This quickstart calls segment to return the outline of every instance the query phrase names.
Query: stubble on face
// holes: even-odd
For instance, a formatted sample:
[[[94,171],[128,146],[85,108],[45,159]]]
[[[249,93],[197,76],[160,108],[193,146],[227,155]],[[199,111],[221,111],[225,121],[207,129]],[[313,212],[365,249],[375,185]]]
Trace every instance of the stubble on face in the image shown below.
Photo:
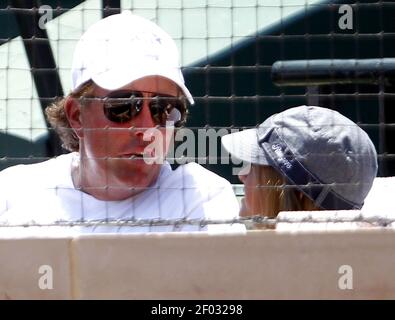
[[[95,192],[94,196],[104,200],[120,200],[137,194],[145,190],[154,184],[158,177],[162,166],[163,160],[156,163],[150,163],[144,159],[144,154],[153,151],[148,149],[154,137],[144,137],[145,132],[156,127],[146,102],[138,116],[128,123],[118,124],[113,123],[104,116],[101,101],[93,101],[81,112],[84,123],[84,136],[80,144],[81,164],[82,171],[80,181],[83,188],[101,190]],[[147,77],[134,82],[122,90],[156,92],[166,95],[178,96],[180,91],[176,84],[167,79],[155,77]],[[167,132],[163,128],[158,131],[164,140],[162,153],[166,154],[170,142],[168,137],[163,137]],[[109,91],[96,87],[93,94],[100,97],[107,95]]]

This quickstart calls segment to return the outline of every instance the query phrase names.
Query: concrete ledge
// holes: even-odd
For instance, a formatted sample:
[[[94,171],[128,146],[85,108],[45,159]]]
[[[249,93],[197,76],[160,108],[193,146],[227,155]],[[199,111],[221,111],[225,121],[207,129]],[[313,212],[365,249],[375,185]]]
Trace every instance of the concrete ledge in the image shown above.
[[[0,299],[71,299],[71,279],[72,274],[71,270],[69,250],[71,238],[36,238],[29,237],[25,238],[0,238],[0,259],[1,263],[0,274]],[[52,287],[49,280],[52,275]]]
[[[393,246],[395,239],[395,231],[371,231],[299,234],[279,233],[272,231],[260,231],[250,232],[246,235],[225,236],[189,235],[162,235],[82,236],[75,240],[75,251],[78,268],[78,298],[83,299],[109,298],[114,299],[343,299],[376,299],[395,298],[395,279],[392,275],[395,265],[395,257]],[[351,266],[353,290],[343,290],[339,288],[339,281],[342,276],[339,272],[340,266]]]
[[[395,279],[392,274],[395,267],[395,231],[391,229],[361,229],[353,231],[304,232],[252,231],[245,234],[209,235],[204,233],[83,235],[72,238],[0,238],[0,259],[2,263],[0,270],[0,298],[7,299],[212,299],[395,299]],[[41,276],[38,271],[41,265],[50,265],[53,270],[53,290],[40,290],[38,283]],[[348,287],[342,286],[346,275]],[[345,275],[343,267],[348,270]]]

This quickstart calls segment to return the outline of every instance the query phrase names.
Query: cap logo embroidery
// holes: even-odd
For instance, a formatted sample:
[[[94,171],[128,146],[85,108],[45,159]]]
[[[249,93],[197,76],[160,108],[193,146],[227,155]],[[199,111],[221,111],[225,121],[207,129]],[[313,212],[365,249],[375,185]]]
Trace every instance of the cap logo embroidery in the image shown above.
[[[272,147],[272,149],[277,157],[276,160],[279,164],[289,170],[292,169],[292,163],[284,157],[284,154],[282,149],[280,145],[278,144],[273,144]]]

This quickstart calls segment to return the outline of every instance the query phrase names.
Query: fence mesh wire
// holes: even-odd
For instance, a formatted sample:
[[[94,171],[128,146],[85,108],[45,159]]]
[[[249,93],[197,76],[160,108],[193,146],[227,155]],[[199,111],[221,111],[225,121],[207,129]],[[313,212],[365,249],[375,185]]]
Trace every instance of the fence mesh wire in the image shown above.
[[[198,140],[200,130],[213,130],[213,141],[207,145],[209,138],[203,135],[204,144],[202,149],[173,155],[175,168],[181,163],[195,161],[235,184],[239,183],[220,144],[220,136],[233,130],[252,128],[273,114],[297,105],[308,104],[324,106],[338,111],[351,119],[367,132],[378,150],[379,176],[393,176],[395,172],[395,150],[391,142],[395,125],[394,99],[395,91],[394,57],[395,53],[395,3],[388,1],[247,0],[149,1],[126,0],[120,1],[9,1],[1,1],[0,13],[0,170],[19,164],[29,164],[43,161],[66,152],[44,115],[44,110],[47,105],[70,92],[70,71],[73,51],[79,38],[88,27],[103,17],[126,10],[154,21],[172,36],[178,47],[186,83],[194,97],[195,105],[189,107],[189,117],[186,127],[193,132],[194,138]],[[325,81],[318,84],[308,62],[296,82],[287,82],[286,75],[280,70],[277,84],[273,79],[273,64],[278,61],[300,60],[311,61],[316,59],[334,60],[354,59],[355,65],[367,59],[374,59],[375,70],[369,73],[366,81],[359,81],[363,76],[351,66],[346,81],[330,68]],[[111,213],[101,223],[158,225],[169,224],[201,224],[224,222],[224,219],[165,219],[149,220],[111,219]],[[64,225],[92,223],[81,217],[73,222],[57,222]],[[225,220],[228,223],[252,221],[256,224],[258,218]],[[263,219],[260,223],[276,223],[273,219]],[[238,190],[239,197],[244,193]],[[30,225],[25,223],[15,225]]]

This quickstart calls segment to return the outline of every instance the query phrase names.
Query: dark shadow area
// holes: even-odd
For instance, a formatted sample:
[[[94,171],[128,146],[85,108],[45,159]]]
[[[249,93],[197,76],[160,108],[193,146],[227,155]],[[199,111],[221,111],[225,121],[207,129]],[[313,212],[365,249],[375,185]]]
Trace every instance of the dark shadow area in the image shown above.
[[[277,60],[320,59],[361,59],[395,57],[395,3],[391,1],[334,1],[313,6],[303,13],[281,21],[270,27],[250,36],[239,44],[184,69],[187,86],[195,97],[196,104],[190,108],[190,115],[187,125],[191,127],[232,127],[239,128],[255,126],[273,114],[295,106],[309,103],[308,87],[276,87],[271,78],[271,67]],[[379,135],[380,103],[391,104],[391,98],[381,99],[380,94],[380,86],[348,85],[319,89],[329,96],[317,102],[321,105],[334,109],[350,118],[366,130],[380,153],[379,160],[381,162],[379,175],[395,175],[395,163],[387,153],[395,153],[388,138],[384,149],[380,146]],[[340,4],[353,4],[353,28],[349,30],[341,30],[337,22],[342,15],[338,13]],[[205,167],[227,178],[233,183],[239,183],[238,178],[232,175],[230,165],[210,164]],[[393,134],[394,114],[387,110],[384,124],[388,129],[387,136]],[[373,93],[368,98],[357,94],[366,92]],[[386,86],[385,90],[389,91],[394,90]],[[218,152],[220,143],[218,138]],[[347,94],[335,96],[341,93]]]
[[[6,135],[0,132],[0,171],[8,167],[19,164],[30,164],[40,162],[47,159],[47,152],[48,136],[44,135],[34,143],[28,141],[10,134]]]

